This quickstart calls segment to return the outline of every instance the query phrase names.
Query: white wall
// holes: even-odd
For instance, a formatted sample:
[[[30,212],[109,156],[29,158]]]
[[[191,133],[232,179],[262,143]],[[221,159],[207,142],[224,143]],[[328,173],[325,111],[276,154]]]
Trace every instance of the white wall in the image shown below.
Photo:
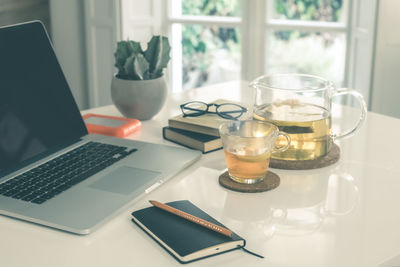
[[[53,38],[55,50],[66,77],[76,101],[80,109],[84,109],[111,104],[110,88],[112,75],[115,72],[113,55],[118,37],[120,33],[119,16],[119,4],[120,0],[50,0],[50,9]]]
[[[90,0],[84,1],[84,11],[86,50],[89,106],[94,107],[108,105],[112,103],[111,98],[111,83],[112,77],[116,70],[114,66],[115,63],[114,56],[117,41],[120,35],[120,0]]]
[[[373,75],[371,107],[372,111],[400,118],[400,0],[380,0],[378,3],[378,14],[376,39],[375,60]]]
[[[349,65],[348,72],[345,73],[349,87],[358,91],[363,95],[369,109],[370,109],[371,89],[371,77],[373,65],[373,56],[375,37],[376,7],[378,0],[356,0],[352,2],[352,6],[350,11],[351,17],[349,23],[350,28],[349,53]]]
[[[75,99],[80,109],[88,108],[89,104],[88,98],[87,73],[85,45],[85,30],[83,6],[83,1],[79,0],[50,0],[50,17],[53,43],[55,50],[57,56]]]

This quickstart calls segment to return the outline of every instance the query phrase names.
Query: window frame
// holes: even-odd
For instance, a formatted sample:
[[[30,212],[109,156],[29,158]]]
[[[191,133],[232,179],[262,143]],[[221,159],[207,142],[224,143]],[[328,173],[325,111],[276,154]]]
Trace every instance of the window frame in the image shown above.
[[[239,27],[242,32],[242,36],[243,40],[251,40],[247,42],[242,41],[241,66],[241,80],[251,80],[263,74],[267,73],[267,67],[266,52],[270,49],[268,46],[268,32],[276,30],[295,30],[309,32],[325,32],[340,33],[345,35],[345,49],[343,85],[347,85],[348,83],[351,60],[352,35],[351,22],[352,8],[354,4],[352,0],[344,1],[343,8],[344,16],[341,22],[331,22],[309,21],[273,19],[270,11],[272,0],[253,0],[251,1],[241,0],[242,16],[238,17],[204,16],[175,14],[173,6],[181,6],[182,0],[168,0],[167,5],[164,23],[166,30],[171,38],[173,47],[172,64],[172,69],[169,74],[173,92],[178,92],[182,91],[182,49],[179,36],[178,29],[173,29],[173,25],[196,24],[208,26],[231,27]]]

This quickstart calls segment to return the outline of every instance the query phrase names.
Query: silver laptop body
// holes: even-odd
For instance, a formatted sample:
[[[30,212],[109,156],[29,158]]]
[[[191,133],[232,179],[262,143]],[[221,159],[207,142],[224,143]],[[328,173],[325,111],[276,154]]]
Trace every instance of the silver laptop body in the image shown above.
[[[42,24],[37,21],[0,28],[0,88],[0,134],[0,185],[25,172],[91,141],[127,147],[127,150],[138,149],[133,153],[41,204],[37,204],[5,196],[0,194],[0,214],[79,234],[88,234],[140,197],[145,195],[188,166],[201,156],[200,152],[183,148],[88,134],[53,51],[47,35]],[[10,51],[6,53],[17,53],[19,42],[25,43],[28,49],[34,49],[37,42],[38,51],[28,51],[37,54],[48,52],[36,63],[38,69],[44,68],[50,77],[40,77],[40,69],[24,81],[25,74],[18,77],[22,80],[16,81],[17,77],[6,76],[1,74],[17,67],[17,63],[7,62],[7,54],[1,51],[12,49],[15,42],[16,51]],[[41,136],[34,131],[25,143],[18,140],[29,130],[31,120],[26,120],[13,106],[25,101],[22,109],[30,105],[33,113],[41,111],[48,121],[32,118],[38,121],[33,127],[40,125]],[[41,86],[54,88],[55,92],[51,99],[53,103],[47,103],[50,99],[36,98]],[[40,139],[47,135],[51,137],[56,136],[51,144],[45,144],[48,140]],[[14,90],[27,90],[27,86],[34,86],[24,95]],[[53,114],[62,107],[60,118]],[[59,140],[76,141],[67,145]],[[41,107],[48,107],[49,114]],[[63,133],[71,131],[71,137]],[[34,56],[31,60],[38,60]],[[33,152],[36,148],[39,152]],[[63,125],[69,123],[68,127]],[[8,103],[7,98],[11,99]]]

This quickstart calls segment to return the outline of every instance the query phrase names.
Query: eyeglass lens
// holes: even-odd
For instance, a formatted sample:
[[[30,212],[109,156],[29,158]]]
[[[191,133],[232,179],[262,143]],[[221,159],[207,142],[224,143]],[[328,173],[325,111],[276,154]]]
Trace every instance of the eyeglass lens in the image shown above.
[[[191,115],[204,114],[207,110],[207,104],[202,102],[189,102],[182,106],[182,112],[186,115]]]
[[[221,117],[231,119],[235,119],[241,116],[245,110],[244,108],[238,105],[234,104],[229,104],[229,103],[227,104],[223,104],[218,107],[216,111]]]

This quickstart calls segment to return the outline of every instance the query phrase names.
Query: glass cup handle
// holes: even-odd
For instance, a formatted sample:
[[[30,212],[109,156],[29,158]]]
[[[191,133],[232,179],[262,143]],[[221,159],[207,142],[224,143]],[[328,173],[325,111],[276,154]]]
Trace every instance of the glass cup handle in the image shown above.
[[[360,105],[361,110],[359,119],[356,124],[355,127],[343,133],[337,134],[332,134],[331,137],[333,141],[348,137],[354,134],[361,126],[365,120],[367,113],[367,109],[366,104],[362,95],[358,92],[354,90],[350,90],[345,88],[342,88],[338,89],[333,93],[332,98],[337,96],[346,95],[350,95],[357,99]]]
[[[284,132],[281,132],[281,130],[278,134],[278,138],[277,138],[278,140],[280,135],[286,139],[286,144],[281,146],[277,146],[275,145],[272,151],[272,153],[280,152],[284,152],[285,151],[290,147],[291,139],[289,135]]]

